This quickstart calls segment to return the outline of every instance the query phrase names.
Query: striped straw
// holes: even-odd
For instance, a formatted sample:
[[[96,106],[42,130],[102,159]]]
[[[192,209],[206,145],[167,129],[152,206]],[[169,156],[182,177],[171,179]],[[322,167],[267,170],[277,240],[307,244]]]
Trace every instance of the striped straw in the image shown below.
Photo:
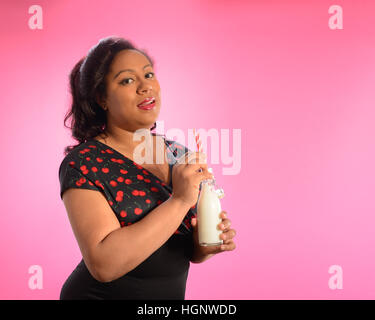
[[[201,140],[199,134],[194,127],[193,131],[195,136],[195,139],[197,147],[197,151],[200,152],[202,149],[202,145]]]

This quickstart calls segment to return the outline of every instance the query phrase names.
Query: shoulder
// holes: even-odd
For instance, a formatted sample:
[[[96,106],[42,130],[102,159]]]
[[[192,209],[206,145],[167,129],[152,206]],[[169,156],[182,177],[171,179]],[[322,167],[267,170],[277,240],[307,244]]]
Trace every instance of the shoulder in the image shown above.
[[[59,167],[59,176],[61,177],[62,173],[66,172],[69,168],[77,168],[79,171],[85,159],[96,156],[98,153],[98,149],[96,145],[90,141],[87,142],[83,143],[76,147],[67,154],[65,156],[62,160]]]
[[[101,181],[101,176],[95,173],[99,170],[90,164],[92,162],[98,160],[99,148],[93,143],[87,142],[79,145],[69,152],[62,160],[59,167],[58,175],[60,183],[60,197],[62,198],[64,191],[70,188],[80,188],[89,189],[97,191],[103,191],[104,187]]]
[[[169,139],[165,136],[163,135],[155,134],[153,135],[159,136],[163,138],[165,142],[168,146],[173,152],[174,156],[179,156],[191,151],[189,148],[184,145],[180,143],[175,140]]]
[[[166,139],[166,142],[171,146],[177,149],[182,150],[185,152],[190,151],[192,151],[189,148],[182,144],[174,140],[172,140]]]
[[[192,152],[191,151],[189,148],[182,144],[174,140],[170,140],[166,139],[166,143],[169,145],[169,149],[170,149],[174,157],[178,159],[188,152]]]

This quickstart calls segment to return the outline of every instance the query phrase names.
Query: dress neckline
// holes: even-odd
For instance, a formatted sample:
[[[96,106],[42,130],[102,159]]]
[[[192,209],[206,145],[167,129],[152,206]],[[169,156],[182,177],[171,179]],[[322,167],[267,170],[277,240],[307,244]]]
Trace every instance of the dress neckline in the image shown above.
[[[166,186],[172,187],[172,172],[173,164],[172,164],[168,162],[169,168],[170,182],[169,184],[161,179],[153,173],[146,168],[136,162],[110,146],[96,139],[92,138],[86,142],[94,142],[98,143],[106,148],[111,150],[116,154],[123,158],[132,165],[136,165],[140,167],[151,175]],[[169,151],[172,155],[173,157],[173,153],[169,145],[164,137],[163,138],[165,145],[166,143],[167,151],[169,148]]]

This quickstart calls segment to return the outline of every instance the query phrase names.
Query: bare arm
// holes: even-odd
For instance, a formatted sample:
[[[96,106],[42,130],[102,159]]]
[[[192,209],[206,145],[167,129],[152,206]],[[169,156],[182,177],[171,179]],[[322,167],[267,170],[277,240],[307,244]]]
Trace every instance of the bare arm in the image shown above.
[[[113,231],[103,240],[99,243],[97,248],[100,253],[100,262],[98,265],[105,280],[113,280],[132,270],[149,257],[154,252],[162,246],[173,234],[177,229],[190,208],[186,204],[172,197],[154,209],[138,222],[126,227]],[[124,251],[124,255],[117,254]]]
[[[117,218],[103,196],[99,192],[85,189],[68,189],[63,196],[63,200],[66,207],[71,224],[86,264],[90,272],[98,281],[105,282],[111,281],[120,277],[133,269],[149,257],[155,251],[163,245],[178,228],[189,209],[188,205],[181,201],[172,197],[147,214],[143,219],[129,226],[121,228]]]
[[[84,260],[92,276],[102,282],[108,282],[118,278],[132,270],[145,260],[168,240],[178,228],[186,214],[197,200],[200,181],[213,177],[207,170],[207,164],[177,164],[173,170],[172,176],[174,188],[172,195],[169,199],[157,207],[136,223],[126,227],[121,228],[118,220],[104,196],[100,192],[91,190],[71,188],[64,192],[63,199],[73,231],[81,251]],[[203,172],[196,172],[199,167],[203,168]]]

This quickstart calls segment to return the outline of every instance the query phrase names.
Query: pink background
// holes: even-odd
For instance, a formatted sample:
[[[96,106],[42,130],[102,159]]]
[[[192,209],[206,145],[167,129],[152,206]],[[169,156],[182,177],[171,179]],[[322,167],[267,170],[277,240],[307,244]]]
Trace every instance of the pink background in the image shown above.
[[[237,231],[235,251],[222,253],[202,264],[192,265],[187,285],[186,299],[375,299],[375,243],[374,228],[375,152],[374,148],[375,54],[375,3],[371,1],[264,1],[217,0],[155,1],[7,1],[0,3],[1,57],[1,175],[0,223],[1,227],[0,299],[58,299],[61,286],[81,257],[59,194],[58,168],[63,156],[63,148],[72,142],[69,131],[63,127],[63,118],[69,106],[68,75],[75,63],[104,36],[119,35],[146,49],[156,62],[156,74],[162,87],[162,109],[159,119],[164,121],[166,129],[179,128],[186,132],[190,128],[242,129],[242,165],[240,175],[221,175],[221,165],[214,166],[215,176],[226,192],[222,204]],[[33,3],[43,7],[43,30],[30,30],[28,9]],[[343,30],[330,30],[328,7],[335,4],[343,7]],[[39,264],[43,269],[43,289],[30,290],[28,267]],[[328,285],[330,265],[340,265],[343,270],[343,289],[331,290]]]

